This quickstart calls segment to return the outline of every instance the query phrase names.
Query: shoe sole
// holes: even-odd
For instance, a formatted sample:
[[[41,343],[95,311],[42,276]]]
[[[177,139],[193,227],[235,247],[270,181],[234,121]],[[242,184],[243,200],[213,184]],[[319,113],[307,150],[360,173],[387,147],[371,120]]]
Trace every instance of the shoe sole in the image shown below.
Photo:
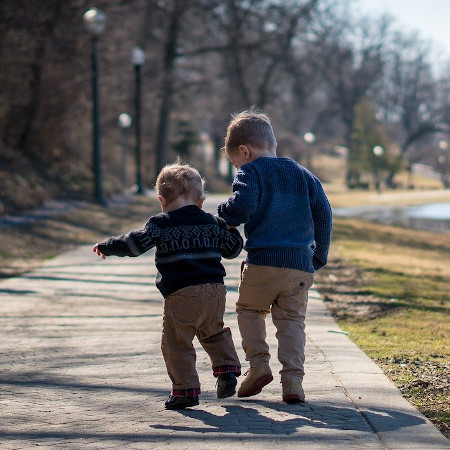
[[[305,398],[303,398],[297,395],[286,395],[288,396],[283,396],[283,401],[289,404],[305,403]]]
[[[238,391],[238,397],[248,397],[256,395],[260,393],[263,387],[270,383],[273,379],[272,375],[266,374],[268,375],[264,375],[257,380],[247,391],[241,392],[243,391]]]
[[[222,399],[227,398],[232,396],[236,393],[236,389],[237,381],[236,382],[234,385],[227,386],[220,394],[218,393],[217,392],[217,397],[218,399]]]
[[[219,399],[223,399],[226,398],[233,396],[236,392],[236,391],[235,387],[228,389],[221,393],[221,395],[217,395],[218,400]]]
[[[165,409],[168,410],[177,410],[184,409],[190,407],[199,405],[199,401],[195,402],[194,402],[182,405],[168,406],[166,404]]]

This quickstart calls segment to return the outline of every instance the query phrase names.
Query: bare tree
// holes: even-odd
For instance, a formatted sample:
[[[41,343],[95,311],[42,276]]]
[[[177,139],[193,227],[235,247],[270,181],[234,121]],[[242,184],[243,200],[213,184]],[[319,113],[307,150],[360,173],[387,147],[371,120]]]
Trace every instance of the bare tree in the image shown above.
[[[363,97],[369,95],[372,89],[383,74],[388,32],[391,20],[385,16],[375,20],[367,18],[360,20],[356,23],[350,22],[338,14],[331,8],[321,24],[322,31],[319,30],[315,58],[315,65],[317,69],[325,78],[328,88],[329,109],[338,113],[345,127],[344,143],[349,148],[350,135],[355,119],[355,107]],[[347,173],[347,183],[351,183],[351,173]],[[349,153],[349,158],[353,157]]]
[[[404,159],[411,145],[425,136],[433,133],[445,131],[436,103],[435,83],[429,58],[430,50],[429,45],[415,36],[408,36],[402,33],[395,33],[392,40],[391,49],[388,55],[387,62],[382,84],[379,88],[378,104],[386,122],[397,129],[397,138],[400,142],[400,151],[397,156],[397,161],[387,175],[386,184],[392,186],[396,170]]]
[[[301,135],[310,129],[323,138],[348,145],[355,120],[355,107],[363,97],[369,97],[399,143],[403,154],[421,136],[447,128],[449,120],[450,89],[448,79],[435,80],[431,73],[426,49],[409,40],[400,32],[393,46],[389,18],[355,18],[348,14],[348,0],[98,0],[97,5],[107,14],[107,25],[98,43],[100,107],[106,195],[120,188],[121,141],[117,121],[118,113],[132,110],[134,95],[133,71],[130,58],[134,45],[142,47],[147,55],[142,74],[143,137],[144,165],[152,163],[144,172],[147,184],[175,151],[177,128],[181,123],[194,135],[207,130],[220,148],[229,114],[253,104],[268,111],[285,146],[302,148]],[[74,195],[89,198],[92,180],[91,161],[91,97],[90,38],[83,28],[82,17],[88,6],[85,0],[68,0],[62,3],[18,0],[14,2],[0,2],[0,83],[0,186],[3,198],[12,198],[15,192],[24,192],[22,203],[13,207],[25,207],[53,195]]]

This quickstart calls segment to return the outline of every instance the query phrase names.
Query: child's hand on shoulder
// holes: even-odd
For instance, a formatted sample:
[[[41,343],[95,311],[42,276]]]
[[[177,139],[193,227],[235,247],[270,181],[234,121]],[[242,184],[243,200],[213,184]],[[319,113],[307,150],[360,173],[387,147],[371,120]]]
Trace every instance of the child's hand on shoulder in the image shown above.
[[[101,252],[98,248],[98,243],[94,245],[92,250],[93,250],[94,253],[97,253],[97,255],[102,257],[104,260],[106,257],[107,256],[102,253]]]

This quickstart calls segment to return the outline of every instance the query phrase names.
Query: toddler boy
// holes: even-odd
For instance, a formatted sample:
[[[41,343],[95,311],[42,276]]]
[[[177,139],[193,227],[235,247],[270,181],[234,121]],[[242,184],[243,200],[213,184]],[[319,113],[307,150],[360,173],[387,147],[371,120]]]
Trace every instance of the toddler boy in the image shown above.
[[[243,241],[238,231],[233,228],[228,229],[224,220],[203,211],[204,191],[204,182],[197,170],[187,165],[174,164],[165,167],[157,178],[156,189],[163,212],[150,218],[143,229],[130,232],[94,245],[93,251],[104,258],[111,255],[136,257],[156,246],[155,263],[158,270],[156,285],[165,299],[161,347],[169,377],[172,382],[172,392],[165,404],[165,409],[182,409],[199,404],[200,382],[195,366],[196,356],[193,341],[195,335],[211,359],[213,374],[217,379],[217,398],[225,398],[234,395],[237,382],[236,378],[241,372],[240,363],[234,345],[230,329],[224,326],[223,317],[225,309],[226,293],[224,282],[225,271],[221,261],[222,256],[229,259],[237,257],[242,249]]]

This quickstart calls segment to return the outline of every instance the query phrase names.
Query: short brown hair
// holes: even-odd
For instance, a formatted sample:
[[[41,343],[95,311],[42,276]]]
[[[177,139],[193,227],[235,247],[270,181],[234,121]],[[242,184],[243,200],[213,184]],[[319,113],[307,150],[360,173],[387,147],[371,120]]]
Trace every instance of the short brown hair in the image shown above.
[[[227,154],[235,152],[240,145],[251,145],[257,148],[261,148],[276,149],[277,144],[269,117],[265,114],[255,108],[251,108],[232,116],[232,119],[228,125],[224,149]]]
[[[206,198],[204,191],[205,182],[204,180],[196,169],[186,164],[181,164],[178,162],[164,167],[159,174],[156,181],[156,188],[158,195],[161,195],[170,203],[182,195],[190,195],[194,201],[202,201]]]

